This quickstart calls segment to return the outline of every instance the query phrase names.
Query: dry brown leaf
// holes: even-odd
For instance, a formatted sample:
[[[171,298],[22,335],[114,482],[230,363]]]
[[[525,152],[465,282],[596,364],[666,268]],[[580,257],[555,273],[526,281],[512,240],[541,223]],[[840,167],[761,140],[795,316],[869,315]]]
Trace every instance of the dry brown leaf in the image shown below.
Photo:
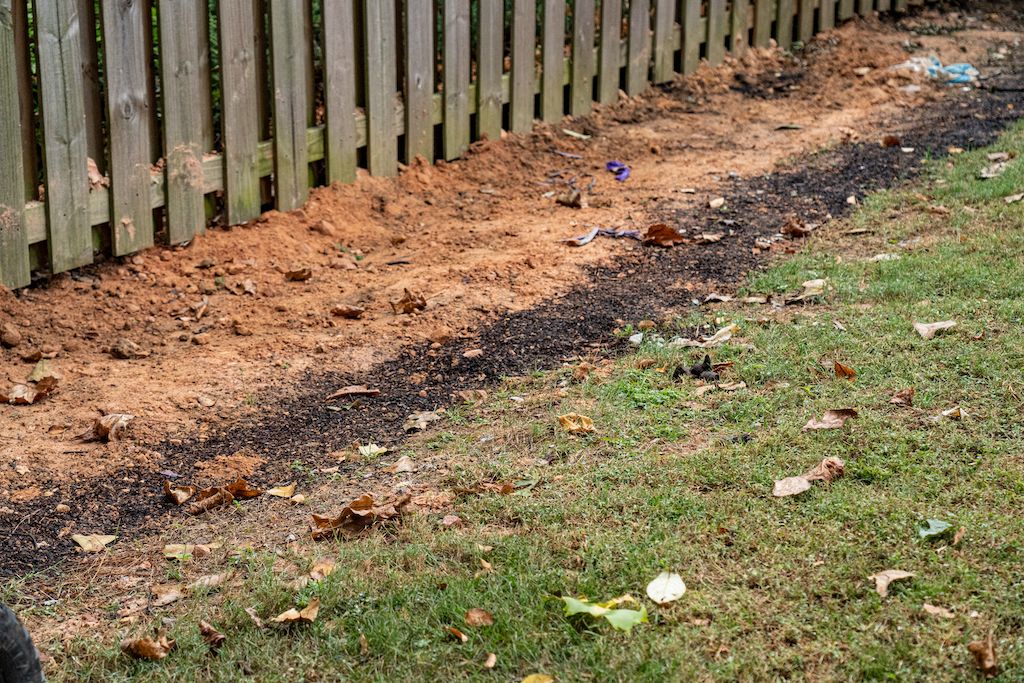
[[[719,383],[716,388],[730,392],[739,391],[737,390],[743,389],[747,386],[745,382],[739,381],[741,382],[735,382]]]
[[[475,627],[484,627],[493,625],[494,621],[493,616],[486,610],[479,608],[472,608],[465,613],[465,622],[468,626]]]
[[[193,581],[189,586],[189,590],[192,591],[199,589],[212,589],[220,586],[227,581],[231,579],[234,575],[234,571],[229,571],[224,573],[205,575],[200,577]]]
[[[430,423],[441,420],[441,411],[422,411],[414,413],[407,417],[403,424],[403,428],[406,432],[417,431],[423,431],[427,429]]]
[[[390,473],[410,473],[416,471],[416,465],[409,456],[401,456],[398,460],[391,465],[385,468],[384,471]]]
[[[211,543],[207,544],[166,544],[162,550],[162,554],[166,559],[187,560],[193,557],[203,557],[210,554],[214,550],[222,547],[222,543]]]
[[[139,638],[122,640],[120,644],[122,651],[136,658],[157,661],[164,659],[175,646],[175,640],[169,640],[163,632],[158,632],[155,638],[150,636]]]
[[[340,398],[344,398],[364,396],[373,397],[380,395],[380,390],[376,389],[371,389],[364,385],[352,385],[339,389],[324,399],[326,402]]]
[[[369,655],[370,650],[368,640],[364,634],[360,632],[359,638],[360,652],[361,656],[365,657]]]
[[[484,667],[488,669],[493,669],[496,665],[497,661],[497,657],[495,653],[488,653],[484,663]]]
[[[469,404],[479,403],[485,401],[488,397],[488,391],[481,389],[475,389],[471,390],[462,390],[455,393],[461,402]]]
[[[331,308],[331,314],[334,316],[352,320],[359,319],[365,311],[365,309],[361,307],[352,305],[340,304]]]
[[[199,624],[200,633],[212,652],[216,653],[226,640],[226,636],[210,624],[202,619]]]
[[[402,298],[398,300],[389,302],[395,314],[411,314],[418,310],[422,310],[426,308],[426,299],[419,293],[412,292],[408,289],[404,289],[404,294]]]
[[[993,634],[990,632],[985,640],[974,641],[968,644],[968,649],[974,656],[977,668],[987,677],[994,677],[998,672],[998,662],[995,651],[995,642]]]
[[[596,369],[596,366],[591,363],[584,361],[574,368],[573,373],[573,379],[576,381],[581,382],[587,379],[592,372]]]
[[[591,433],[595,431],[594,423],[591,418],[575,413],[568,413],[558,417],[559,422],[563,429],[571,434],[587,433]]]
[[[153,585],[149,587],[154,599],[151,604],[152,607],[161,607],[172,603],[184,597],[183,589],[180,585],[175,584],[173,585]]]
[[[783,301],[787,304],[798,303],[822,296],[826,292],[827,283],[827,279],[814,279],[802,283],[802,290],[796,295],[787,296]]]
[[[400,517],[404,508],[411,501],[411,496],[407,495],[380,505],[375,505],[373,497],[369,494],[364,494],[344,507],[339,514],[334,517],[312,516],[312,537],[316,540],[322,540],[337,535],[356,534],[376,524],[387,521],[396,520]]]
[[[295,495],[296,483],[294,482],[283,486],[268,489],[265,493],[270,496],[282,498],[290,498]]]
[[[914,322],[913,327],[924,340],[932,340],[938,333],[952,328],[957,326],[956,321],[950,320],[931,323],[924,323]]]
[[[913,405],[913,400],[915,393],[913,386],[896,392],[890,400],[890,404],[901,406],[909,407]]]
[[[843,427],[847,419],[857,418],[857,410],[850,408],[826,410],[820,420],[816,419],[811,419],[803,428],[804,431],[810,430],[835,429]]]
[[[196,497],[196,501],[186,508],[186,512],[191,515],[198,515],[216,508],[232,503],[235,499],[232,493],[223,487],[217,487],[201,490]]]
[[[130,422],[134,419],[134,415],[112,413],[96,419],[93,425],[86,431],[75,438],[81,441],[115,441],[122,438]]]
[[[892,582],[912,578],[916,574],[900,570],[886,570],[870,576],[867,578],[875,582],[876,591],[882,598],[887,597],[889,586]]]
[[[314,563],[309,573],[309,577],[314,581],[319,581],[324,579],[332,574],[336,566],[335,560],[328,558],[321,558]]]
[[[306,607],[301,610],[293,608],[286,611],[270,620],[273,622],[287,624],[298,623],[311,623],[317,619],[320,606],[320,602],[319,598],[313,598]]]
[[[794,217],[790,217],[782,227],[779,232],[783,235],[793,237],[805,237],[811,234],[818,226],[814,224],[809,224],[801,219]]]
[[[951,543],[952,546],[957,546],[961,542],[964,537],[966,533],[966,527],[960,527],[955,533]]]
[[[650,226],[646,229],[642,237],[642,244],[647,245],[654,245],[662,247],[671,247],[686,241],[686,239],[675,229],[663,223],[659,223]]]
[[[840,458],[830,457],[824,459],[812,469],[800,476],[789,477],[775,482],[773,489],[773,497],[785,497],[800,494],[810,489],[813,481],[821,481],[830,482],[844,475],[845,464]]]
[[[461,527],[463,523],[462,519],[458,515],[450,514],[444,516],[441,522],[443,526],[447,528],[456,527]]]
[[[297,282],[306,281],[312,278],[312,270],[308,267],[302,267],[285,272],[285,279],[288,281],[293,281]]]
[[[182,486],[173,484],[168,480],[164,480],[163,489],[166,497],[177,505],[181,505],[190,499],[196,492],[196,487],[192,486]]]
[[[836,378],[852,380],[856,377],[856,371],[851,367],[843,364],[838,361],[834,361],[834,371]]]
[[[955,614],[951,611],[945,608],[936,606],[927,603],[923,603],[922,610],[929,615],[950,619],[955,618]]]
[[[71,539],[84,551],[90,553],[94,553],[102,551],[105,547],[117,539],[117,535],[101,535],[97,534],[91,535],[72,534]]]
[[[452,636],[461,642],[465,643],[469,641],[469,637],[457,628],[453,627],[446,627],[445,630]]]
[[[803,476],[795,476],[776,481],[773,488],[773,496],[778,497],[785,497],[799,494],[810,489],[813,484]]]

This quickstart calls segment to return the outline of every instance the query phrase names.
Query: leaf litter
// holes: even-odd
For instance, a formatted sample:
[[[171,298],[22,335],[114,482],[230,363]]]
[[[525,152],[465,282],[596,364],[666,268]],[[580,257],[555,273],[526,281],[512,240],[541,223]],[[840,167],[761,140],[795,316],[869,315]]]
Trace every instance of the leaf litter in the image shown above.
[[[915,573],[892,569],[886,570],[870,576],[867,578],[874,581],[876,591],[880,597],[884,598],[888,596],[889,587],[892,582],[906,580],[914,577]]]
[[[859,415],[856,410],[852,408],[845,408],[841,409],[836,409],[826,410],[820,419],[813,418],[806,423],[803,428],[804,431],[813,430],[838,429],[843,427],[847,420],[855,418]]]
[[[773,497],[785,497],[799,494],[811,489],[813,481],[822,481],[829,483],[843,476],[845,469],[844,461],[836,457],[829,457],[824,459],[816,466],[804,474],[775,481],[773,489]]]
[[[335,516],[329,517],[313,514],[312,519],[312,536],[315,541],[334,537],[358,534],[375,525],[385,522],[398,520],[411,499],[411,495],[405,495],[399,498],[376,505],[373,497],[369,494],[364,494],[347,505]]]

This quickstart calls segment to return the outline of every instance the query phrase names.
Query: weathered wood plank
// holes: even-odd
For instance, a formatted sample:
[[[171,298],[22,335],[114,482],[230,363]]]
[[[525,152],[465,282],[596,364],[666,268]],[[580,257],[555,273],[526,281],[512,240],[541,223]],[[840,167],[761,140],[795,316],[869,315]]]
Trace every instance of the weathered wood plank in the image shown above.
[[[772,25],[775,18],[774,7],[774,0],[755,0],[754,13],[754,46],[759,47],[768,47],[772,38]]]
[[[750,6],[747,0],[733,0],[731,12],[731,23],[729,33],[729,50],[734,56],[739,57],[745,54],[749,46],[749,14]]]
[[[563,0],[544,0],[543,8],[541,94],[541,119],[547,122],[557,122],[564,116],[564,76],[566,4]]]
[[[209,7],[208,0],[192,0],[194,10],[196,17],[194,25],[197,31],[196,38],[199,56],[198,65],[199,87],[200,98],[198,102],[200,117],[202,124],[202,134],[200,139],[201,149],[204,153],[214,148],[211,59],[210,48],[209,21]]]
[[[891,11],[892,5],[891,0],[876,0],[876,7],[879,12]]]
[[[29,242],[24,212],[25,198],[25,187],[21,123],[21,96],[17,65],[17,57],[11,0],[0,0],[0,147],[4,152],[0,157],[0,285],[13,289],[30,284]]]
[[[481,0],[479,7],[478,45],[477,62],[477,137],[499,140],[503,123],[502,85],[504,42],[504,9],[503,0]]]
[[[245,223],[259,216],[261,209],[259,178],[257,172],[257,149],[260,136],[258,114],[258,88],[255,69],[256,64],[255,45],[256,23],[252,0],[219,0],[219,39],[221,70],[222,131],[227,218],[230,224]]]
[[[858,0],[858,13],[862,16],[867,16],[871,14],[874,8],[873,5],[873,0]]]
[[[653,26],[653,59],[652,82],[657,83],[663,83],[672,79],[674,74],[674,52],[672,46],[672,38],[675,26],[675,20],[677,0],[655,0]]]
[[[31,48],[28,37],[29,33],[27,20],[29,3],[18,0],[11,0],[10,7],[13,18],[14,41],[19,92],[24,94],[20,97],[20,110],[22,138],[22,156],[24,167],[25,199],[36,199],[40,163],[38,159],[35,135],[36,123],[36,113],[32,95],[33,89],[31,58]]]
[[[797,25],[798,25],[797,38],[801,42],[806,43],[814,36],[815,0],[799,0],[799,5]]]
[[[80,55],[80,28],[76,6],[68,2],[37,2],[34,6],[37,29],[39,80],[43,125],[43,142],[46,177],[46,202],[48,222],[48,244],[51,270],[56,273],[88,264],[93,260],[92,232],[88,214],[89,198],[89,182],[87,172],[87,140]]]
[[[682,35],[682,65],[684,74],[689,74],[696,70],[700,64],[701,44],[705,41],[701,29],[702,25],[701,14],[702,0],[683,0],[682,10],[683,14],[681,31]]]
[[[819,9],[819,31],[826,31],[831,29],[835,26],[836,12],[836,0],[821,0],[821,5]]]
[[[650,20],[650,0],[631,0],[629,11],[628,44],[628,58],[626,78],[626,90],[629,95],[635,95],[647,88],[651,49]]]
[[[622,48],[622,0],[602,0],[601,9],[600,59],[597,99],[601,104],[609,104],[617,101],[620,83],[620,59]]]
[[[195,7],[191,0],[160,0],[159,9],[164,144],[166,167],[168,239],[172,244],[184,242],[205,231],[203,152],[203,116],[199,105],[204,100],[200,92],[198,27]]]
[[[146,89],[147,77],[151,57],[146,48],[146,33],[149,29],[149,16],[145,14],[140,0],[123,0],[115,3],[105,2],[102,7],[103,41],[107,88],[107,116],[110,145],[111,219],[113,253],[118,256],[128,254],[152,246],[154,242],[154,227],[149,193],[151,184],[149,95]]]
[[[308,159],[305,138],[309,117],[306,87],[305,28],[303,5],[292,0],[270,0],[271,52],[273,91],[275,166],[275,193],[276,207],[283,212],[301,207],[307,199],[309,186]]]
[[[365,20],[365,93],[367,124],[368,164],[371,174],[379,176],[391,176],[397,174],[397,136],[395,128],[394,106],[397,81],[395,33],[396,23],[394,2],[375,0],[362,0]]]
[[[727,23],[726,0],[708,0],[708,11],[707,22],[708,28],[706,53],[708,62],[713,66],[721,64],[725,56],[725,34]]]
[[[84,88],[83,92],[86,121],[87,149],[88,154],[94,161],[101,172],[108,171],[104,133],[102,91],[99,73],[96,6],[93,0],[76,0],[80,27],[80,55]]]
[[[776,41],[781,49],[788,50],[791,48],[793,40],[793,21],[795,5],[794,4],[795,0],[778,0],[777,7]]]
[[[908,8],[908,4],[907,0],[894,0],[893,7],[895,11],[900,12],[906,12]]]
[[[595,30],[595,0],[575,0],[573,16],[572,79],[570,87],[570,111],[573,116],[585,115],[591,111],[593,102],[593,81],[595,73],[595,54],[594,50]]]
[[[443,57],[444,91],[444,109],[443,138],[445,159],[450,160],[462,156],[469,147],[470,139],[469,89],[470,83],[470,11],[469,0],[444,0],[444,44]]]
[[[414,1],[405,4],[405,137],[406,163],[410,162],[419,155],[432,163],[434,155],[434,130],[431,115],[435,70],[434,31],[426,28],[433,26],[434,18],[432,4]],[[449,51],[458,48],[449,41],[451,2],[446,0],[445,9],[445,32],[444,54],[446,113],[450,104],[458,104],[458,97],[449,102],[447,97],[450,85],[449,62],[460,58],[459,54],[451,55]],[[449,124],[445,124],[445,150],[450,145]],[[452,67],[468,69],[468,65],[460,67],[456,61]],[[465,117],[468,132],[468,108]]]
[[[837,15],[839,20],[846,20],[854,16],[855,12],[855,0],[839,0],[838,11]]]
[[[529,132],[532,128],[534,116],[535,68],[535,33],[536,27],[535,4],[532,0],[514,0],[511,29],[511,59],[510,130],[515,133]]]

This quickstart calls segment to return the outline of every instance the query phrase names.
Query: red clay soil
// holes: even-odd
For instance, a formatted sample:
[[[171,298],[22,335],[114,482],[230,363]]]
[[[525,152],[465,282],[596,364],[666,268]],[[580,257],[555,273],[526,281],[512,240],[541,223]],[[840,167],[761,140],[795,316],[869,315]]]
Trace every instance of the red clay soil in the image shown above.
[[[99,511],[115,527],[118,503],[171,468],[203,485],[241,474],[273,479],[298,452],[321,450],[323,459],[340,444],[318,439],[315,419],[263,449],[239,450],[264,436],[239,432],[316,395],[327,395],[327,383],[361,379],[397,385],[427,409],[450,404],[452,388],[490,381],[513,366],[470,362],[462,353],[485,345],[492,355],[503,337],[522,335],[523,316],[569,293],[611,287],[638,271],[656,273],[679,299],[732,283],[769,251],[738,239],[662,252],[627,239],[600,238],[580,249],[559,242],[595,227],[638,229],[665,220],[698,234],[759,211],[758,234],[775,232],[788,217],[757,204],[752,197],[818,192],[833,184],[833,192],[815,205],[820,219],[844,210],[846,193],[883,186],[916,169],[925,150],[942,153],[944,145],[924,129],[902,130],[924,112],[963,107],[978,129],[946,117],[948,140],[981,145],[1014,115],[1006,99],[962,101],[964,93],[888,69],[913,54],[935,54],[945,62],[969,61],[994,74],[1023,36],[1007,17],[930,14],[892,24],[860,20],[817,39],[795,58],[764,50],[565,123],[524,136],[476,144],[463,160],[434,167],[416,163],[395,179],[362,178],[354,185],[317,189],[304,209],[288,214],[270,212],[251,225],[212,231],[183,248],[160,248],[56,278],[18,293],[0,292],[0,321],[12,342],[0,350],[0,383],[23,383],[41,354],[61,373],[57,392],[31,406],[0,405],[0,529],[0,543],[19,545],[18,560],[0,561],[0,575],[44,567],[71,550],[70,533],[93,533]],[[851,165],[879,158],[880,140],[894,131],[921,136],[920,149],[904,158],[891,149],[877,183]],[[108,412],[135,415],[126,439],[111,443],[83,443],[75,437]],[[380,413],[378,442],[395,441],[410,403],[384,399],[372,409]],[[785,162],[823,149],[838,150],[825,165],[791,164],[786,186],[764,177]],[[556,348],[584,348],[589,339],[573,337],[522,357],[538,364]],[[425,298],[425,309],[405,315],[392,306],[408,290]],[[564,207],[557,200],[574,185],[588,189],[585,208]],[[621,184],[603,167],[612,158],[630,164],[632,176]],[[461,366],[459,383],[436,381],[438,361]],[[710,213],[708,201],[729,195],[726,213]],[[356,321],[336,314],[340,305],[365,309]],[[78,498],[84,489],[114,504]],[[826,175],[859,179],[853,189]],[[134,525],[146,520],[137,508],[129,517]],[[585,298],[573,317],[588,317]],[[289,279],[307,267],[309,279]],[[612,331],[601,317],[599,335]]]

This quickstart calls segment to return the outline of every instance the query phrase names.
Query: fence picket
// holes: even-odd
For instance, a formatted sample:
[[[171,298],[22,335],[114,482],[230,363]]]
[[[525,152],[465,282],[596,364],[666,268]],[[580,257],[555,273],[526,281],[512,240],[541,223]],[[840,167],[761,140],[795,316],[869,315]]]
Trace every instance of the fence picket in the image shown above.
[[[396,22],[394,2],[375,0],[363,0],[365,23],[366,108],[368,159],[369,171],[375,176],[393,176],[397,171],[397,140],[394,117],[395,94],[397,86],[395,32]]]
[[[839,20],[846,20],[854,16],[855,12],[855,0],[839,0],[838,11],[837,15]]]
[[[573,15],[572,80],[570,89],[571,95],[571,114],[575,116],[585,115],[591,111],[593,100],[593,81],[595,73],[594,48],[595,30],[595,0],[575,0]]]
[[[545,0],[543,7],[541,97],[541,119],[547,122],[557,122],[564,116],[564,74],[566,3],[562,0]]]
[[[110,141],[111,221],[114,255],[125,255],[154,245],[154,230],[150,192],[152,181],[150,158],[149,104],[147,91],[143,88],[150,62],[146,49],[145,35],[149,28],[149,16],[144,14],[140,0],[127,0],[119,3],[105,3],[102,8],[104,57],[106,68],[109,137]]]
[[[301,207],[306,201],[309,186],[306,135],[309,117],[306,87],[305,28],[303,5],[292,0],[270,0],[271,14],[271,55],[273,78],[274,160],[276,208],[284,212]]]
[[[34,5],[36,14],[39,78],[43,128],[43,142],[46,178],[46,204],[48,224],[48,244],[51,270],[56,273],[85,265],[93,261],[92,231],[89,216],[89,181],[87,171],[87,141],[80,50],[79,23],[75,4],[66,2],[39,2]]]
[[[729,33],[729,49],[733,56],[740,57],[745,54],[749,45],[748,29],[749,21],[749,11],[750,7],[747,0],[733,0],[731,14],[731,23]],[[822,0],[824,4],[829,0]]]
[[[358,156],[355,119],[356,95],[355,39],[356,35],[355,8],[353,0],[325,0],[323,7],[324,81],[324,98],[326,114],[325,141],[326,166],[328,182],[355,182]],[[433,141],[431,137],[431,155]]]
[[[626,78],[626,90],[629,95],[635,95],[647,88],[651,48],[650,23],[650,0],[631,0],[629,8],[628,43],[628,56]]]
[[[872,13],[873,9],[873,0],[858,0],[858,13],[862,16],[867,16]]]
[[[84,107],[86,119],[87,153],[94,161],[101,172],[107,171],[106,146],[103,134],[104,129],[102,93],[99,70],[97,31],[91,29],[97,25],[96,6],[93,0],[76,0],[79,20],[80,58],[82,67]]]
[[[712,66],[721,64],[724,59],[725,51],[726,7],[726,0],[708,0],[707,32],[707,41],[706,54],[708,62]]]
[[[601,6],[600,41],[600,58],[597,100],[603,104],[614,103],[618,97],[620,82],[620,73],[622,10],[622,0],[602,0]]]
[[[819,10],[819,31],[826,31],[832,29],[835,25],[835,20],[836,0],[822,0]]]
[[[898,12],[906,12],[908,8],[908,4],[907,0],[894,0],[893,9]]]
[[[261,208],[259,178],[257,169],[259,129],[255,51],[255,21],[252,0],[219,0],[219,36],[220,42],[222,127],[226,204],[228,222],[232,224],[245,223],[259,216]]]
[[[701,34],[701,10],[702,0],[683,0],[682,13],[682,69],[684,74],[689,74],[696,70],[700,64],[701,48],[704,38]]]
[[[481,0],[479,7],[478,45],[477,64],[477,137],[495,140],[500,138],[503,121],[503,100],[502,87],[504,40],[504,9],[502,0]]]
[[[779,47],[784,50],[788,50],[792,47],[793,37],[794,0],[778,0],[777,7],[776,41]]]
[[[891,8],[891,0],[877,0],[877,11],[882,12],[889,11]]]
[[[30,284],[29,246],[27,230],[24,219],[25,187],[21,123],[21,96],[19,85],[14,18],[12,14],[11,0],[0,0],[0,146],[5,152],[0,158],[0,285],[13,289]]]
[[[674,53],[672,42],[675,24],[675,13],[677,0],[655,0],[654,24],[652,49],[653,53],[653,59],[652,82],[657,83],[663,83],[672,79],[674,74]]]
[[[775,18],[773,10],[774,6],[773,0],[755,0],[754,33],[754,46],[763,48],[768,46],[772,38],[772,25]]]
[[[535,70],[535,34],[536,26],[535,3],[531,0],[514,0],[512,9],[511,40],[510,109],[510,130],[515,133],[527,133],[532,129],[534,114]]]
[[[17,0],[13,0],[10,7],[13,18],[14,42],[16,54],[16,66],[19,92],[24,93],[20,98],[21,132],[22,157],[24,166],[25,198],[33,199],[37,198],[37,181],[40,163],[37,157],[37,152],[35,131],[37,123],[33,96],[33,82],[31,60],[31,48],[28,37],[28,3]]]
[[[470,77],[470,9],[469,0],[444,0],[444,54],[443,58],[444,80],[444,115],[443,130],[444,152],[445,159],[450,160],[462,156],[469,147],[470,139],[469,91]]]
[[[434,58],[433,31],[423,29],[431,26],[434,18],[431,3],[417,2],[407,2],[405,8],[405,157],[408,164],[418,155],[433,162],[434,150],[433,98],[434,92]],[[446,158],[449,143],[450,125],[448,112],[450,67],[458,69],[458,65],[450,65],[449,23],[448,18],[451,0],[447,0],[445,8],[445,53],[443,64],[445,71],[445,140]],[[466,126],[468,131],[468,109]]]
[[[814,33],[815,5],[815,0],[799,0],[799,4],[797,24],[798,28],[797,33],[797,39],[804,43],[810,40]]]

